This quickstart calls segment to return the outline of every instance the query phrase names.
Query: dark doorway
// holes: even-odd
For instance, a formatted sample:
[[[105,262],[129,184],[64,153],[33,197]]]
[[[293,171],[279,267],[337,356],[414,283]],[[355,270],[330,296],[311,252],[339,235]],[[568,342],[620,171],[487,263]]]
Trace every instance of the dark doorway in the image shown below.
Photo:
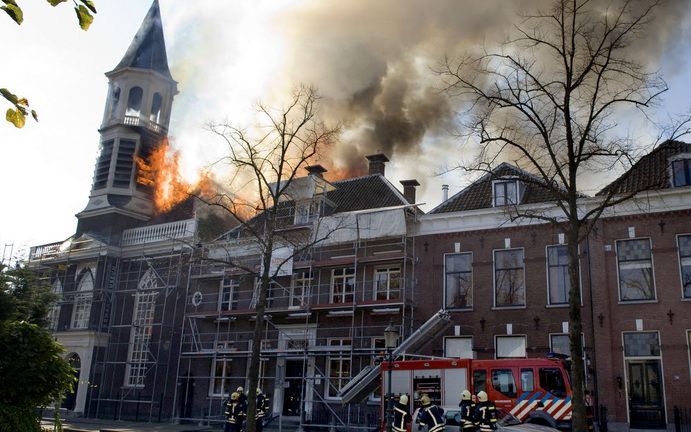
[[[662,386],[662,380],[660,364],[660,360],[627,360],[629,406],[630,424],[631,428],[657,428],[665,426],[664,397]]]
[[[179,415],[180,419],[188,419],[192,417],[192,409],[194,397],[195,380],[193,374],[189,374],[182,378],[181,381],[179,403]],[[185,420],[181,420],[181,422],[186,422]]]
[[[81,361],[79,355],[76,353],[72,353],[67,359],[70,365],[74,370],[75,380],[73,390],[72,392],[67,392],[63,400],[62,407],[68,410],[73,411],[75,408],[79,382],[81,365]]]
[[[286,360],[286,371],[284,392],[283,401],[283,415],[290,416],[299,416],[301,411],[301,402],[303,391],[304,380],[303,376],[304,370],[304,360]]]

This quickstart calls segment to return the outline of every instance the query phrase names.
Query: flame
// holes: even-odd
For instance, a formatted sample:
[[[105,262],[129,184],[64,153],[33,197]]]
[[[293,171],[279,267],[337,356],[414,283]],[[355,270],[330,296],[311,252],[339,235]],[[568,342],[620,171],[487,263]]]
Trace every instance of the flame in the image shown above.
[[[137,183],[150,187],[152,191],[156,214],[166,212],[195,193],[202,191],[206,193],[211,184],[207,174],[202,173],[201,179],[194,184],[187,183],[180,175],[179,165],[180,153],[171,148],[168,141],[164,140],[151,154],[147,159],[136,156],[135,160],[138,168]]]
[[[325,178],[330,181],[337,181],[366,175],[367,173],[366,169],[360,169],[360,167],[331,167],[325,174]]]

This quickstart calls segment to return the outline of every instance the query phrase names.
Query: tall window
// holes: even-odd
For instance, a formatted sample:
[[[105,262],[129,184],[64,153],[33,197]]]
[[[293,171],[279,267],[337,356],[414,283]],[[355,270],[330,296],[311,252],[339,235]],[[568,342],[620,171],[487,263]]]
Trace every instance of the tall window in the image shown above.
[[[127,116],[140,116],[141,107],[143,96],[143,92],[142,88],[138,87],[134,87],[129,90],[128,103],[126,113]]]
[[[620,240],[616,242],[617,250],[620,296],[620,301],[654,300],[655,296],[651,244],[649,239],[633,239],[629,240]]]
[[[214,359],[213,364],[212,362],[211,387],[210,392],[212,396],[224,397],[229,395],[230,381],[230,376],[232,365],[232,360],[221,359]]]
[[[313,282],[313,273],[308,270],[296,272],[293,275],[291,286],[289,308],[303,308],[309,304],[310,289]]]
[[[494,251],[495,278],[495,307],[525,306],[525,286],[524,263],[523,249],[512,249],[508,250],[498,250]]]
[[[119,87],[115,85],[112,89],[111,94],[111,111],[110,115],[111,117],[115,116],[119,102],[121,91]]]
[[[156,276],[153,270],[149,269],[144,275],[140,281],[135,298],[128,356],[125,385],[132,387],[144,387],[144,379],[148,368],[152,361],[149,350],[152,334],[157,292]]]
[[[160,115],[161,111],[162,99],[160,93],[155,93],[152,100],[151,110],[149,120],[155,123],[160,123]]]
[[[238,280],[229,278],[225,278],[220,282],[220,287],[218,303],[218,311],[224,311],[233,310],[237,308],[238,303],[239,289],[239,285]]]
[[[401,278],[401,266],[395,266],[393,267],[378,268],[374,270],[374,290],[375,300],[384,300],[401,299],[401,294],[402,281]]]
[[[350,350],[352,345],[351,339],[328,339],[328,345],[331,352],[328,358],[328,366],[327,397],[335,397],[340,389],[350,380],[351,366]]]
[[[351,267],[332,270],[331,287],[332,296],[331,303],[346,303],[354,301],[355,277],[355,269]]]
[[[497,181],[493,182],[493,200],[495,207],[509,205],[514,205],[518,204],[518,180],[505,180],[503,181]]]
[[[570,286],[568,249],[567,245],[547,246],[547,263],[549,294],[549,304],[554,305],[567,304],[569,299],[569,294]]]
[[[565,355],[570,356],[570,342],[568,334],[552,334],[549,336],[550,340],[550,348],[552,352]]]
[[[472,272],[472,253],[463,253],[459,254],[445,254],[445,287],[444,304],[447,309],[467,309],[472,308],[473,304],[472,287],[473,283]]]
[[[495,354],[497,359],[506,358],[523,358],[527,357],[526,350],[527,343],[526,336],[495,336],[496,352]]]
[[[63,291],[62,284],[59,279],[56,279],[52,285],[52,292],[56,297],[55,303],[54,303],[49,312],[47,318],[47,324],[49,329],[54,331],[58,330],[59,317],[61,308],[60,303],[62,299],[62,293]]]
[[[471,359],[474,358],[473,344],[473,340],[472,336],[468,336],[464,337],[444,337],[444,353],[445,357],[456,358],[467,358]]]
[[[673,184],[676,187],[686,186],[691,185],[691,159],[680,159],[672,162]]]
[[[72,329],[85,329],[88,327],[92,302],[94,285],[94,280],[93,275],[90,269],[84,269],[80,274],[78,281],[77,293],[75,295],[72,316]]]
[[[685,298],[691,298],[691,235],[682,235],[678,237],[678,244],[680,268],[681,280],[683,296]]]

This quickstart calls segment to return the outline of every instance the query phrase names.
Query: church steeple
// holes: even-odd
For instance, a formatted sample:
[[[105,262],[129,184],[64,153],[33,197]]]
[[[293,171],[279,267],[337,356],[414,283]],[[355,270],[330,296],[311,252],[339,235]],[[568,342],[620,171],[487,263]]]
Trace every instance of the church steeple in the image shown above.
[[[171,76],[168,63],[158,0],[154,0],[138,31],[122,59],[112,71],[106,73],[109,83],[109,89],[101,127],[100,153],[96,163],[91,193],[86,207],[78,216],[77,234],[88,232],[99,234],[104,238],[116,241],[120,232],[150,219],[155,214],[150,186],[137,181],[137,159],[147,162],[153,151],[165,141],[169,124],[173,100],[177,92],[177,84]]]

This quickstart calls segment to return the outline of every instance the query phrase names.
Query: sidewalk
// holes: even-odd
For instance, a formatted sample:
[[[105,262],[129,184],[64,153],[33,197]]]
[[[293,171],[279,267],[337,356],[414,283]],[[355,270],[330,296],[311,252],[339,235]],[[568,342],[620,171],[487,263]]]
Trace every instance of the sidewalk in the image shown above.
[[[155,423],[135,422],[119,421],[99,419],[91,419],[76,418],[72,419],[63,419],[63,428],[64,432],[196,432],[207,431],[219,432],[223,429],[219,427],[215,428],[209,426],[201,427],[188,424],[181,425],[168,423]],[[52,419],[44,418],[42,421],[42,427],[49,430],[53,429],[53,423]]]

